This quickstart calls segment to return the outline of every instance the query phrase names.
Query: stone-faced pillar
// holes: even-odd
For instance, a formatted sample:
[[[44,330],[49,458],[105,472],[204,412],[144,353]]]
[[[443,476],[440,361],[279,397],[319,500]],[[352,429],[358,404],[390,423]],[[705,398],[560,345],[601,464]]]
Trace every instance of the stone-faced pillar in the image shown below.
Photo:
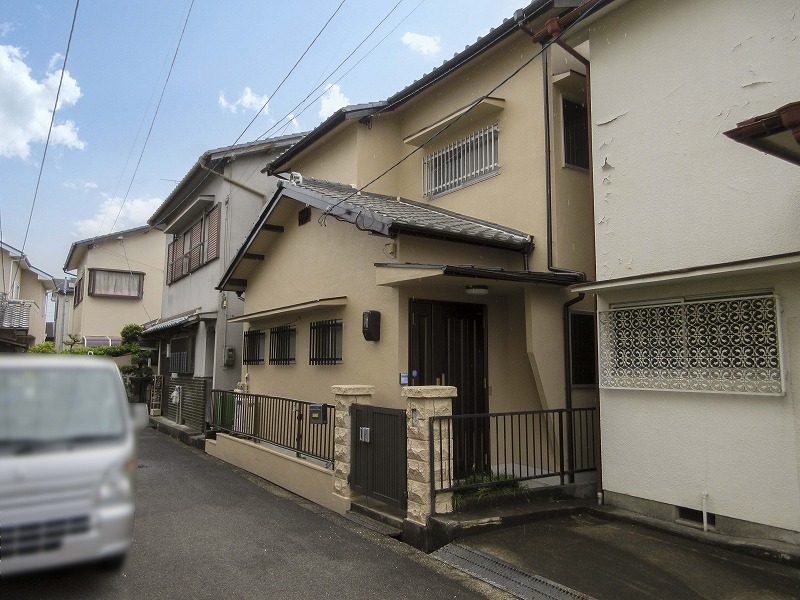
[[[429,515],[452,512],[452,491],[436,494],[435,507],[431,501],[431,461],[433,461],[433,475],[435,481],[443,478],[447,483],[453,472],[452,456],[453,452],[452,427],[448,423],[433,421],[433,456],[431,456],[430,422],[433,416],[452,416],[452,398],[456,396],[457,390],[451,386],[409,386],[402,389],[402,394],[407,400],[407,488],[408,492],[407,519],[425,527]]]
[[[371,405],[375,387],[368,385],[336,385],[331,388],[335,397],[334,466],[334,486],[333,495],[339,500],[342,507],[342,512],[349,510],[352,495],[348,481],[351,470],[351,424],[350,405],[359,404]]]

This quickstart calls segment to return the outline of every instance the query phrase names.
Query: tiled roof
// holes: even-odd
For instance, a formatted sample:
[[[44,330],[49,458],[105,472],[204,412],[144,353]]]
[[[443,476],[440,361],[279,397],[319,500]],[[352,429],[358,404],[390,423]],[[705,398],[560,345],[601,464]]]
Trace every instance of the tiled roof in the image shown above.
[[[281,181],[282,193],[297,200],[309,203],[333,216],[353,223],[361,228],[384,234],[403,232],[432,235],[524,251],[529,251],[532,245],[531,236],[521,231],[403,198],[360,191],[348,185],[309,178],[294,178],[292,182]]]
[[[30,302],[15,300],[0,300],[0,328],[27,329],[29,326],[29,321],[31,305]]]

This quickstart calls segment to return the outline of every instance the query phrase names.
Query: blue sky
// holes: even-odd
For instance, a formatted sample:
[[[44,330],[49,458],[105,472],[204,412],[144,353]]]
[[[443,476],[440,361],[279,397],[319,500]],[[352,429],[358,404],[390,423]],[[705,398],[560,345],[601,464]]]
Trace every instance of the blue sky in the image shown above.
[[[264,0],[232,0],[223,3],[204,0],[81,0],[58,107],[27,240],[25,236],[75,5],[71,0],[55,0],[37,3],[19,0],[6,3],[0,17],[0,215],[3,241],[25,251],[33,265],[59,278],[71,242],[112,231],[142,225],[204,151],[233,144],[266,100],[269,106],[240,141],[309,130],[342,105],[383,100],[441,64],[526,4],[523,0],[400,0],[347,0],[288,80],[276,93],[276,89],[342,0],[295,0],[289,3]],[[190,6],[192,12],[146,148],[141,151]],[[330,74],[388,13],[388,18],[336,74]],[[294,107],[319,85],[302,113]],[[340,81],[339,76],[363,56],[367,56]],[[142,162],[132,180],[139,156]]]

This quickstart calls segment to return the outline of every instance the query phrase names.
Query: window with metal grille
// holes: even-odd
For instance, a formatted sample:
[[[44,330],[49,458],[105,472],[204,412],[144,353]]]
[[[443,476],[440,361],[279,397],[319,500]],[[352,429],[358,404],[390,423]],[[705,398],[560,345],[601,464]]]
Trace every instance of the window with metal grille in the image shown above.
[[[192,339],[187,337],[182,337],[170,339],[170,346],[169,367],[171,373],[187,374],[193,372]]]
[[[498,123],[485,128],[424,157],[423,162],[423,196],[436,196],[484,179],[496,173],[499,169],[498,154]]]
[[[244,365],[252,365],[263,364],[265,360],[264,356],[265,352],[265,332],[262,330],[249,330],[244,333],[244,340],[243,357],[242,361]]]
[[[597,381],[595,354],[595,319],[592,313],[570,313],[570,344],[571,366],[571,379],[573,385],[594,385]]]
[[[295,363],[296,339],[296,328],[292,325],[274,327],[270,329],[270,346],[269,365],[286,365]]]
[[[772,295],[763,295],[653,304],[612,309],[598,313],[600,336],[600,386],[606,388],[649,389],[757,394],[783,394],[785,389],[779,340],[779,298]]]
[[[562,105],[562,111],[564,142],[564,161],[566,165],[585,169],[589,168],[588,110],[585,104],[579,104],[563,98]]]
[[[312,322],[310,326],[310,359],[309,364],[314,365],[327,365],[338,364],[342,362],[342,342],[343,324],[341,319]]]

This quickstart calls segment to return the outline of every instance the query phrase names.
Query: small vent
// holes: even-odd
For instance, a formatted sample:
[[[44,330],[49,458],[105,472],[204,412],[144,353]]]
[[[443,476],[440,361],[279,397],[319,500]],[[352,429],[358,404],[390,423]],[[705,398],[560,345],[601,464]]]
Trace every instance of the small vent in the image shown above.
[[[699,527],[703,527],[703,512],[699,510],[677,506],[678,514],[678,521],[684,524]],[[708,527],[711,529],[715,528],[715,514],[707,512],[706,515]]]
[[[311,207],[305,207],[299,211],[298,216],[298,225],[300,226],[310,222],[311,218]]]

